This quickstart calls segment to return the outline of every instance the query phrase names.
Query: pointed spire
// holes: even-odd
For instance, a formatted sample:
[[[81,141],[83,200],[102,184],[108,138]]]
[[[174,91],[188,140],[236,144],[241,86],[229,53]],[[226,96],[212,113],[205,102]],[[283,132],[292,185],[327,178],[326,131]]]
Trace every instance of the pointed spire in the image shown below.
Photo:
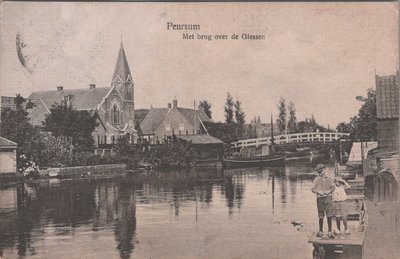
[[[133,80],[132,77],[127,60],[124,49],[122,41],[122,33],[121,35],[121,41],[120,48],[116,64],[112,80],[112,83],[114,83],[117,77],[121,77],[120,78],[123,82],[124,83],[128,80],[128,76],[130,76],[130,80]]]

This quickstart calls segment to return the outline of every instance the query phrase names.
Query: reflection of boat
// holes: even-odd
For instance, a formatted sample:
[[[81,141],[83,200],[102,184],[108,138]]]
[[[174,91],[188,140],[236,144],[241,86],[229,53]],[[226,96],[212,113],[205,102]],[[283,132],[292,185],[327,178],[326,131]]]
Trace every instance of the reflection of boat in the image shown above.
[[[285,154],[279,154],[278,153],[264,156],[242,157],[228,156],[223,159],[224,164],[228,167],[241,167],[262,166],[270,166],[283,164],[286,156]]]

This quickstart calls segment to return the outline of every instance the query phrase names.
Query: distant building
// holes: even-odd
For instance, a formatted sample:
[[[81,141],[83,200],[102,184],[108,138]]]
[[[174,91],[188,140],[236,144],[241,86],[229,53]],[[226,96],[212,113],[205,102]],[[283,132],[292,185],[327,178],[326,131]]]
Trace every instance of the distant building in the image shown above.
[[[377,136],[379,149],[392,150],[398,150],[399,146],[399,72],[397,71],[396,75],[382,76],[376,75],[376,95],[377,117]]]
[[[17,148],[17,143],[11,141],[5,138],[1,137],[0,138],[0,174],[3,173],[16,173],[17,167],[17,161],[16,163],[17,156],[16,152]]]
[[[110,87],[97,88],[95,84],[89,84],[88,88],[80,89],[66,89],[62,86],[58,86],[57,90],[33,92],[28,99],[34,104],[34,108],[28,110],[30,121],[33,125],[41,126],[46,114],[50,113],[51,106],[55,103],[64,103],[72,105],[75,109],[88,111],[94,115],[97,113],[98,125],[93,133],[96,147],[115,143],[118,137],[124,135],[129,135],[134,143],[138,134],[134,128],[134,85],[133,80],[122,43],[121,44],[117,60]]]
[[[136,119],[136,129],[140,134],[140,138],[147,142],[154,144],[155,143],[162,143],[171,139],[173,135],[192,135],[206,133],[207,131],[203,123],[206,122],[211,122],[211,119],[201,110],[190,109],[178,107],[178,103],[177,99],[174,99],[172,105],[170,102],[166,108],[151,108],[148,110],[138,110],[139,115]]]

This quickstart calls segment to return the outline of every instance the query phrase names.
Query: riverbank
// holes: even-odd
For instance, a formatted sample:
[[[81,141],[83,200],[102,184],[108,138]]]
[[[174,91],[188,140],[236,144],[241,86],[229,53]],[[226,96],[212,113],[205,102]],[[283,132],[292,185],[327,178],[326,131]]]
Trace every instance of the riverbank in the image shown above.
[[[68,167],[52,168],[40,170],[36,176],[36,178],[41,179],[58,178],[62,179],[75,178],[98,177],[103,177],[126,176],[128,173],[126,164],[107,164],[105,165],[100,165],[80,166]],[[0,185],[10,185],[30,180],[26,177],[19,173],[4,173],[0,175]]]

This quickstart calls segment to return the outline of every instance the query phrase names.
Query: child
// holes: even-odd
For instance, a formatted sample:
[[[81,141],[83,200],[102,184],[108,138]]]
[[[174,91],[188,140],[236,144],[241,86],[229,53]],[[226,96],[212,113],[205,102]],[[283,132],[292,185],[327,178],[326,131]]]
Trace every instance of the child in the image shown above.
[[[345,230],[344,230],[346,235],[350,235],[347,224],[347,214],[346,205],[347,195],[345,190],[350,188],[350,186],[347,182],[342,179],[335,178],[334,183],[335,181],[335,189],[332,194],[334,214],[336,218],[337,228],[337,232],[335,229],[334,233],[339,236],[341,233],[340,222],[342,218],[343,222],[343,223]]]
[[[314,179],[313,183],[312,192],[316,193],[317,199],[317,203],[319,222],[319,230],[317,234],[318,238],[323,236],[323,220],[326,213],[328,227],[328,237],[333,238],[332,229],[332,218],[333,214],[332,201],[332,193],[335,189],[335,185],[333,181],[330,177],[327,177],[324,170],[325,166],[319,163],[314,170],[318,172],[318,176]]]

